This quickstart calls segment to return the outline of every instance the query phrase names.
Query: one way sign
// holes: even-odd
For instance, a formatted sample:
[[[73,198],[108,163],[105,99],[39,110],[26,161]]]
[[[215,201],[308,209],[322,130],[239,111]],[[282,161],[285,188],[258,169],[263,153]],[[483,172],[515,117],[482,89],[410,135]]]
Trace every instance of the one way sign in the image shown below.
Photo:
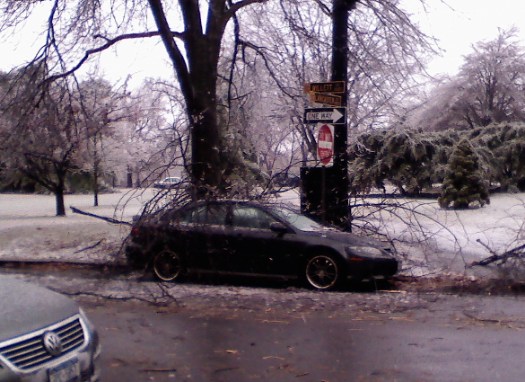
[[[346,108],[306,108],[304,112],[304,123],[322,123],[341,124],[345,123],[346,119]]]

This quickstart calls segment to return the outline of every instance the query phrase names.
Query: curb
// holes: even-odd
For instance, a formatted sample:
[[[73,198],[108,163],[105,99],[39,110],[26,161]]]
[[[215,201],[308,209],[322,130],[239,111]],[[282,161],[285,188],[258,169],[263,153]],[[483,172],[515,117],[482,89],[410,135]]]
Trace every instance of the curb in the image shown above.
[[[128,265],[123,263],[93,263],[73,261],[63,260],[22,260],[0,259],[0,267],[5,268],[42,267],[69,267],[73,268],[96,269],[116,272],[117,271],[123,272],[131,270]]]

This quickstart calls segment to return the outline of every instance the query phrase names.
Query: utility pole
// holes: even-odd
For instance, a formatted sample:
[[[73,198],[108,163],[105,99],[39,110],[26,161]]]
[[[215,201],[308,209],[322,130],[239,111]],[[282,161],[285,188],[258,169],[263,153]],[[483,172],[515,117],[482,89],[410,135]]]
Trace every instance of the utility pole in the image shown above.
[[[329,167],[302,167],[301,172],[302,187],[301,198],[301,208],[303,212],[326,223],[335,225],[347,230],[351,230],[350,212],[348,202],[348,195],[349,183],[348,176],[347,143],[348,127],[346,119],[346,112],[343,112],[345,120],[341,123],[334,124],[333,151],[333,165]],[[348,79],[348,20],[350,10],[355,7],[357,0],[332,0],[332,69],[331,83],[325,86],[331,89],[330,93],[338,93],[342,107],[346,108],[347,98],[346,84]],[[344,92],[334,91],[338,84],[343,84]],[[309,122],[309,114],[305,111],[305,123]],[[331,96],[325,96],[326,101],[321,103],[331,102]],[[310,84],[308,90],[315,90],[315,84]],[[318,97],[321,101],[323,97]]]
[[[347,149],[348,125],[346,119],[344,123],[336,126],[334,140],[334,184],[331,185],[334,193],[333,218],[333,222],[339,226],[346,229],[351,230],[350,212],[348,201],[348,193],[349,187]],[[332,76],[331,81],[342,81],[346,84],[348,80],[348,22],[350,10],[355,7],[357,0],[333,0],[332,13],[333,20],[332,37],[332,59],[331,64]],[[343,105],[347,106],[347,91],[342,95],[343,99]]]

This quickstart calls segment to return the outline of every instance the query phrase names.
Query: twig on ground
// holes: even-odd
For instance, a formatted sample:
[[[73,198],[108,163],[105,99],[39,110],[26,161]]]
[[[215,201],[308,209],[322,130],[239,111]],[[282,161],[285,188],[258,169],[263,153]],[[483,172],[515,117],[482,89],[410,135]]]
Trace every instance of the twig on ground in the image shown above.
[[[162,373],[173,373],[177,372],[177,369],[175,368],[160,368],[154,369],[150,368],[148,369],[140,369],[141,372],[145,372],[147,373],[151,372]]]
[[[102,239],[100,240],[94,244],[90,246],[80,249],[74,252],[74,254],[76,254],[93,249],[94,248],[101,244],[104,240],[105,239]]]

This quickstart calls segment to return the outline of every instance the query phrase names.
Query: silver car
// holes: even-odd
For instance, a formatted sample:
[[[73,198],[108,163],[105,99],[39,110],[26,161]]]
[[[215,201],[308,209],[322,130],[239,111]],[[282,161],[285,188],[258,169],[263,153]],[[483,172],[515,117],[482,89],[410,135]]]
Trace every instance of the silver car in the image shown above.
[[[84,313],[74,301],[63,295],[35,285],[21,281],[9,276],[1,275],[0,283],[0,382],[44,382],[99,381],[99,369],[97,365],[100,352],[100,347],[98,335],[93,326],[86,317]]]
[[[153,187],[155,188],[166,189],[176,188],[182,184],[182,179],[179,177],[167,177],[162,180],[158,182],[154,183]]]

